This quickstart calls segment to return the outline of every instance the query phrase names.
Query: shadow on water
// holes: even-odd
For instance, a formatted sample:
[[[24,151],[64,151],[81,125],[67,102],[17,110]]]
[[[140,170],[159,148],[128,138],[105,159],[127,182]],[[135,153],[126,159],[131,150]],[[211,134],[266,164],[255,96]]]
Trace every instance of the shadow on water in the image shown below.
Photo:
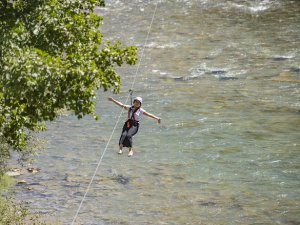
[[[124,185],[128,184],[130,180],[129,177],[127,177],[123,175],[118,175],[114,177],[113,180],[114,180],[118,183]]]

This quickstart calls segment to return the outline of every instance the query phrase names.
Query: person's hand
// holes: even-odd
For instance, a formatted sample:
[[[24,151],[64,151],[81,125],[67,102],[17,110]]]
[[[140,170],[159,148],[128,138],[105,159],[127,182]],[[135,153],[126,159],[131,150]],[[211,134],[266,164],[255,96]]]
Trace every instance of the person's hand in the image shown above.
[[[113,101],[113,98],[109,96],[108,99],[108,101]]]
[[[160,125],[161,122],[161,118],[158,118],[157,121]]]

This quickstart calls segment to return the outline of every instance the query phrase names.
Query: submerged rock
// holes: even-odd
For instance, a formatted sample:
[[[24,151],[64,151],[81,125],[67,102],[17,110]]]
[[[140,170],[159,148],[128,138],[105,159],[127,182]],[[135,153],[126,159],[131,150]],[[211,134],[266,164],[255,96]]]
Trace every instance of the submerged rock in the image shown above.
[[[300,73],[300,67],[298,68],[291,68],[290,71],[296,73]]]
[[[21,171],[22,173],[21,169],[17,168],[12,168],[14,169],[11,169],[5,173],[6,175],[11,177],[20,176],[22,174]]]
[[[232,80],[238,80],[238,78],[236,77],[230,76],[226,77],[228,76],[221,76],[220,75],[219,80],[223,81]]]
[[[27,181],[24,180],[20,180],[16,183],[20,185],[27,184]]]
[[[112,179],[114,180],[121,184],[125,185],[129,183],[129,178],[122,175],[118,175]]]
[[[17,176],[29,174],[33,174],[38,172],[41,170],[37,168],[33,168],[29,167],[30,168],[14,168],[8,169],[10,170],[5,173],[8,176],[12,177]]]
[[[202,206],[209,207],[216,207],[217,205],[217,203],[210,201],[206,202],[200,202],[201,207]]]
[[[225,74],[228,72],[224,70],[214,70],[210,72],[214,75],[220,75]]]
[[[172,78],[176,81],[184,81],[186,79],[182,76],[178,77],[174,77]]]
[[[30,173],[36,173],[40,171],[40,169],[36,168],[27,168],[27,171]]]
[[[277,56],[273,57],[273,60],[276,61],[283,61],[291,59],[293,57],[285,56]]]

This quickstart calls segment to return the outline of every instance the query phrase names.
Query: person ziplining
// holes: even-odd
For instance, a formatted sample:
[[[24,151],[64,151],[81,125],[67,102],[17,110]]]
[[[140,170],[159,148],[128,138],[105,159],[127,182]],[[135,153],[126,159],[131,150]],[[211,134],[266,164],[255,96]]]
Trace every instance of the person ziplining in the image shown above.
[[[119,154],[122,154],[122,148],[128,146],[129,150],[128,156],[133,156],[132,143],[132,136],[137,133],[139,125],[140,117],[144,114],[149,117],[157,120],[158,123],[160,123],[162,119],[154,115],[145,111],[145,110],[141,108],[142,100],[141,98],[135,98],[135,101],[132,106],[124,104],[120,102],[115,100],[111,97],[108,97],[108,100],[113,102],[123,108],[128,109],[128,118],[124,125],[120,139],[119,144]],[[73,218],[71,225],[75,223],[81,208],[90,188],[100,166],[108,147],[118,123],[122,112],[122,110],[113,129],[109,139],[98,162],[87,188],[83,196],[76,212]],[[158,6],[159,1],[157,0],[155,6],[150,24],[146,38],[144,46],[148,46],[147,45],[148,39]],[[145,47],[143,47],[142,50],[140,60],[136,70],[134,78],[132,83],[131,90],[134,86],[137,76],[144,54]],[[128,127],[128,119],[129,121],[129,129]]]
[[[139,127],[139,123],[142,115],[145,115],[156,120],[159,124],[161,122],[161,118],[158,117],[144,110],[141,106],[142,102],[142,98],[141,97],[137,97],[133,100],[133,104],[130,106],[131,105],[126,105],[112,98],[113,97],[108,97],[108,100],[125,109],[128,110],[128,116],[126,121],[124,124],[121,135],[119,141],[119,150],[118,154],[122,154],[123,152],[123,147],[128,147],[129,149],[128,155],[129,157],[133,155],[132,142],[132,138],[138,131]]]

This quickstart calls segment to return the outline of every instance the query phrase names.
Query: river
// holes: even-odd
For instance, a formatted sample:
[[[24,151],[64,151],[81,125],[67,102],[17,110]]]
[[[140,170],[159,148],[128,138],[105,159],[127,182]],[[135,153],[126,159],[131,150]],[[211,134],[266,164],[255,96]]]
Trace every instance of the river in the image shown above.
[[[139,132],[134,138],[134,156],[129,158],[126,151],[123,155],[117,155],[119,135],[126,117],[126,111],[121,116],[121,121],[117,126],[76,220],[76,224],[128,224],[132,225],[153,224],[290,224],[300,224],[300,16],[300,1],[280,0],[213,0],[159,0],[147,44],[144,44],[157,1],[135,0],[108,0],[105,8],[95,10],[105,18],[101,28],[105,37],[124,44],[138,46],[140,56],[144,48],[144,55],[137,73],[137,66],[125,66],[118,69],[122,82],[121,92],[117,95],[99,91],[96,110],[100,117],[98,121],[88,117],[78,121],[73,115],[63,117],[48,125],[48,130],[39,136],[47,140],[45,148],[37,155],[33,166],[40,168],[40,173],[26,177],[27,184],[16,186],[17,194],[35,212],[40,213],[55,224],[71,224],[120,113],[120,108],[106,100],[111,95],[124,103],[136,74],[133,96],[143,96],[143,108],[163,119],[161,124],[147,117],[142,118]]]

